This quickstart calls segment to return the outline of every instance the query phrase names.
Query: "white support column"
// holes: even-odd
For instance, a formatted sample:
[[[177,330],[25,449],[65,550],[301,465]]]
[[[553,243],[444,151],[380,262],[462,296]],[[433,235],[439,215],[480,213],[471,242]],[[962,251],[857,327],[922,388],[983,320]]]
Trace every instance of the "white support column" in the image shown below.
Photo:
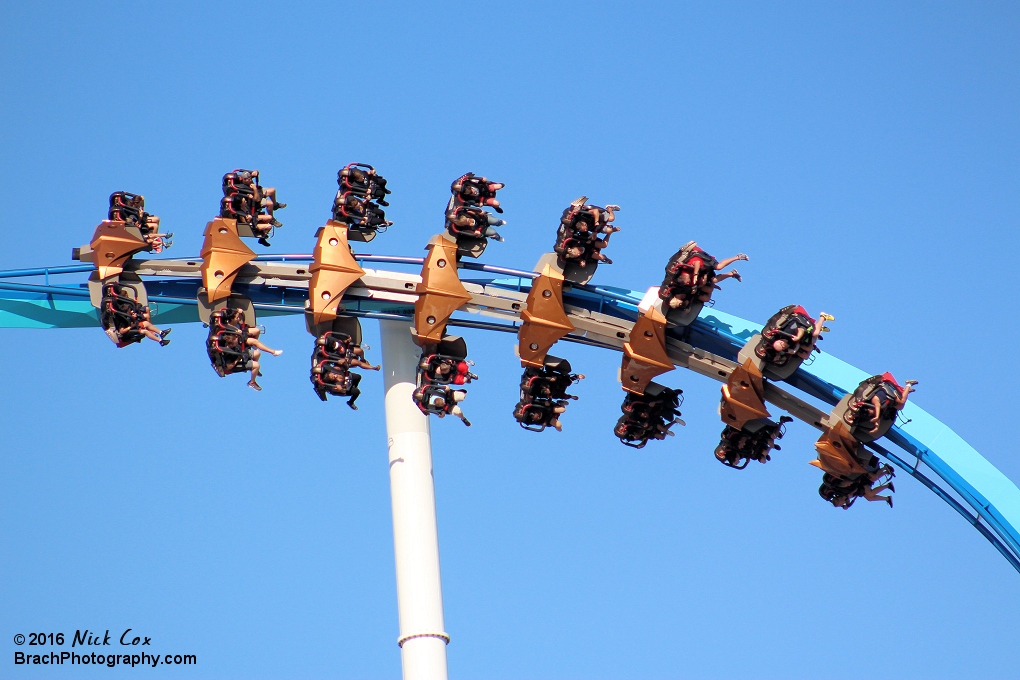
[[[399,640],[404,680],[447,680],[446,646],[449,640],[444,623],[430,433],[428,418],[417,408],[412,399],[420,350],[411,340],[408,321],[380,321],[385,393],[385,407],[388,441],[399,621]]]

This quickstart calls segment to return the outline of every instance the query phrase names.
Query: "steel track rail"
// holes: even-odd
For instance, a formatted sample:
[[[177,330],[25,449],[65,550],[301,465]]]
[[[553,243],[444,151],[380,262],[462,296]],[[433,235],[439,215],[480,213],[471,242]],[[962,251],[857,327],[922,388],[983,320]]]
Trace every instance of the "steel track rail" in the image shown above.
[[[905,423],[895,426],[884,439],[907,455],[892,452],[879,442],[869,448],[906,471],[964,517],[1020,573],[1020,490],[952,431],[913,404],[908,404]],[[761,326],[708,308],[684,335],[671,331],[666,348],[675,365],[723,383],[736,366],[734,358],[748,336]],[[563,340],[621,352],[638,313],[639,292],[585,285],[566,285],[564,292],[565,310],[577,330]],[[485,321],[457,316],[450,320],[452,326],[516,334],[525,298],[536,273],[466,261],[460,269],[493,277],[463,280],[472,298],[463,309],[468,315],[487,317]],[[239,274],[234,289],[252,298],[255,308],[269,314],[301,314],[307,294],[309,254],[259,256]],[[345,314],[364,318],[412,320],[418,274],[366,268],[366,275],[344,295]],[[195,298],[200,281],[200,258],[132,260],[127,268],[145,278],[150,301],[156,303],[161,314],[165,308],[197,306]],[[60,299],[88,305],[87,287],[50,285],[49,276],[90,272],[92,265],[79,265],[0,271],[0,315],[18,313],[4,310],[4,299],[50,304]],[[830,405],[856,386],[853,377],[866,374],[833,358],[801,368],[786,384]],[[765,383],[765,400],[814,428],[826,429],[829,414],[773,382]],[[359,262],[421,266],[423,258],[377,255],[356,255]],[[30,277],[45,277],[45,284],[31,284],[10,281]]]

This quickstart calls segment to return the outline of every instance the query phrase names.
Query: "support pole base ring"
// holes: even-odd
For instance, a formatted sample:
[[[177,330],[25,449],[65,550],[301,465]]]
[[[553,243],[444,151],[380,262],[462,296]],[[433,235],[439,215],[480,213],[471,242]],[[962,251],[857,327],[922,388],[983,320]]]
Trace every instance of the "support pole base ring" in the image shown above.
[[[423,633],[417,633],[401,636],[398,640],[398,646],[402,647],[404,643],[411,639],[425,637],[432,637],[442,639],[446,644],[450,644],[450,636],[444,632],[425,632]]]

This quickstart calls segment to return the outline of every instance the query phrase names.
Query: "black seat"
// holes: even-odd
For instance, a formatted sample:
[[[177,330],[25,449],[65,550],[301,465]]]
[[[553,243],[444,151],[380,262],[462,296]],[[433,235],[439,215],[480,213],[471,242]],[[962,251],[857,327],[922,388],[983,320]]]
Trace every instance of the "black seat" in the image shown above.
[[[118,191],[110,195],[109,202],[108,219],[114,221],[121,221],[130,226],[142,226],[144,222],[143,216],[144,212],[144,197],[128,192]]]
[[[451,183],[451,191],[458,205],[477,206],[487,205],[488,201],[495,199],[498,190],[492,187],[501,183],[491,182],[486,178],[477,176],[473,173],[467,173]],[[503,212],[502,206],[494,205],[494,209],[499,213]]]
[[[237,314],[235,309],[229,307],[213,312],[210,317],[209,330],[207,338],[207,354],[215,371],[222,377],[230,374],[243,373],[249,370],[248,364],[252,359],[251,351],[247,344],[249,326],[244,322],[242,314]]]
[[[736,469],[745,469],[751,460],[762,463],[771,460],[770,451],[782,449],[774,442],[785,435],[785,424],[793,420],[788,416],[782,416],[778,423],[767,419],[750,420],[741,430],[728,425],[722,431],[720,443],[715,450],[716,458],[723,464]]]
[[[382,206],[389,206],[384,197],[392,192],[386,188],[387,180],[378,174],[372,166],[360,163],[351,163],[339,171],[337,181],[342,192],[351,192],[359,196],[375,201]]]
[[[679,407],[682,403],[682,390],[676,390],[651,382],[642,394],[627,393],[621,408],[623,414],[618,420],[614,432],[624,445],[642,449],[650,439],[663,439],[669,435],[673,424],[681,423]]]
[[[140,330],[140,325],[147,308],[137,300],[137,292],[131,287],[115,282],[103,285],[100,307],[100,323],[105,332],[114,340],[118,347],[140,342],[144,337]]]

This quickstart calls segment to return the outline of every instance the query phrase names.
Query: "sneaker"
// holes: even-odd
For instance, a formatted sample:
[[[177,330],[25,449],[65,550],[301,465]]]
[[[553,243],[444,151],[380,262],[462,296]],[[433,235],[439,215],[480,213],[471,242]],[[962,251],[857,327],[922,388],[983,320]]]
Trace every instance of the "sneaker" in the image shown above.
[[[262,389],[254,380],[250,380],[247,384],[248,386],[257,391],[261,391]]]

